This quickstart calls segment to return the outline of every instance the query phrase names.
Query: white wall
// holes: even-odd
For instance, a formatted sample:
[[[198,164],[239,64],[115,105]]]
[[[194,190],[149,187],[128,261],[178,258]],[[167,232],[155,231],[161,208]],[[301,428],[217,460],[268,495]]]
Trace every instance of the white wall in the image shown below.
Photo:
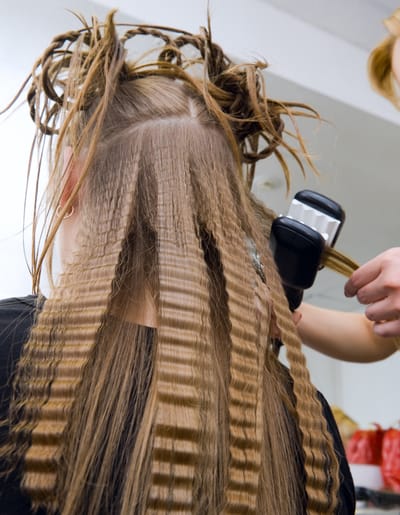
[[[0,298],[11,296],[25,295],[31,292],[31,282],[28,266],[30,262],[31,244],[32,184],[26,206],[27,224],[23,225],[23,210],[28,160],[34,129],[25,100],[26,90],[16,105],[20,107],[0,116],[0,271]],[[6,107],[30,72],[33,64],[55,35],[80,26],[79,22],[67,9],[75,10],[83,13],[89,18],[95,11],[101,18],[108,10],[87,1],[71,0],[40,0],[33,2],[29,0],[16,0],[7,4],[7,9],[3,9],[0,19],[0,63],[1,69],[0,92],[0,111]]]
[[[0,289],[0,296],[5,297],[30,293],[30,279],[25,260],[22,246],[23,240],[23,210],[26,175],[30,143],[33,133],[33,128],[28,119],[29,115],[25,106],[8,118],[4,114],[0,119],[0,258],[0,268],[1,272]],[[0,104],[2,108],[11,97],[12,85],[16,86],[22,79],[19,68],[12,63],[4,60],[4,50],[0,47],[0,61],[2,65],[2,76],[8,79],[0,81]],[[30,201],[26,209],[30,213],[32,205]],[[26,241],[28,254],[30,244],[29,239]],[[0,31],[3,31],[3,19],[0,24]],[[26,233],[29,233],[29,227],[26,227]]]

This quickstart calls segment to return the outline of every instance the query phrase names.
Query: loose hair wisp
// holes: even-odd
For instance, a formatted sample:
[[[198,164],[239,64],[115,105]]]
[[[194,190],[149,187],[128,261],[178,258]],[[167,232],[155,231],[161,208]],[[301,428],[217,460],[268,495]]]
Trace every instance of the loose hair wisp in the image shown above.
[[[380,94],[386,98],[398,109],[400,108],[399,86],[396,85],[392,70],[392,56],[395,40],[400,37],[400,9],[396,9],[390,17],[384,21],[389,32],[388,36],[372,50],[368,60],[368,74],[372,87]]]

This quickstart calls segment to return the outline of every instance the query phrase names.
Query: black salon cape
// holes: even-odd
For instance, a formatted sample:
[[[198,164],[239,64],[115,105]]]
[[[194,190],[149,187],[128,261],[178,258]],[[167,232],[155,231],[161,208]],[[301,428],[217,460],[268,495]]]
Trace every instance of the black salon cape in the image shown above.
[[[13,298],[0,301],[0,420],[4,420],[7,415],[11,390],[10,384],[15,370],[15,364],[19,358],[23,344],[27,339],[33,323],[37,299],[34,295],[20,298]],[[353,515],[355,511],[355,501],[354,486],[339,433],[330,408],[323,396],[319,392],[319,396],[330,431],[333,437],[340,464],[340,476],[341,484],[339,492],[339,505],[337,515]],[[19,474],[16,472],[6,478],[0,476],[0,515],[27,515],[31,513],[29,500],[21,491],[19,485]],[[2,442],[7,429],[0,427],[0,436]],[[36,515],[45,515],[45,511],[40,510]],[[0,462],[0,470],[5,465]]]

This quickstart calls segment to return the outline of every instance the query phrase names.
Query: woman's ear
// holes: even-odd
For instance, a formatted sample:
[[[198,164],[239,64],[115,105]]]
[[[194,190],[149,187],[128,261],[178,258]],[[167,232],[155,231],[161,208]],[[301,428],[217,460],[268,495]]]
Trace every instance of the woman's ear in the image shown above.
[[[60,206],[63,207],[67,203],[68,203],[79,180],[80,176],[81,168],[80,160],[73,156],[73,152],[71,147],[68,146],[64,148],[63,155],[63,174],[62,174],[65,179],[63,190],[60,199]],[[74,201],[74,206],[78,203]]]

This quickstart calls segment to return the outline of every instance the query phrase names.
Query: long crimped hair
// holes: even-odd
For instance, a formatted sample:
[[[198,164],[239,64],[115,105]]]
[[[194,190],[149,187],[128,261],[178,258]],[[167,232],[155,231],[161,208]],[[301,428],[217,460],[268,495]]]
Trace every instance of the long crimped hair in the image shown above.
[[[256,161],[274,153],[289,180],[289,172],[280,149],[286,148],[303,168],[304,148],[299,132],[293,134],[300,145],[287,144],[283,116],[295,124],[296,115],[317,116],[308,106],[269,99],[265,93],[262,62],[236,66],[212,40],[209,28],[197,35],[158,26],[130,25],[122,35],[111,11],[104,23],[82,20],[83,28],[56,37],[33,67],[28,98],[32,117],[37,125],[40,156],[48,143],[50,151],[50,173],[45,216],[46,238],[33,253],[33,280],[37,290],[45,256],[49,256],[64,214],[79,202],[80,229],[77,251],[61,273],[36,320],[18,365],[10,411],[11,436],[9,446],[1,452],[13,462],[23,463],[22,483],[34,504],[67,515],[170,513],[334,514],[339,484],[338,461],[316,391],[311,383],[300,343],[268,243],[268,226],[274,215],[249,193]],[[157,309],[158,327],[154,329],[128,322],[121,307],[129,304],[134,291],[150,291]],[[137,36],[158,38],[157,57],[127,61],[128,43]],[[60,213],[55,211],[66,189],[68,169],[61,159],[67,146],[81,166],[81,175]],[[286,348],[289,372],[280,365],[272,342],[274,323]]]
[[[400,102],[399,89],[396,85],[396,81],[393,75],[392,66],[392,57],[395,40],[400,37],[400,8],[395,10],[389,18],[384,21],[384,22],[390,34],[372,50],[368,60],[368,73],[371,85],[377,92],[387,99],[398,109],[400,109]]]

